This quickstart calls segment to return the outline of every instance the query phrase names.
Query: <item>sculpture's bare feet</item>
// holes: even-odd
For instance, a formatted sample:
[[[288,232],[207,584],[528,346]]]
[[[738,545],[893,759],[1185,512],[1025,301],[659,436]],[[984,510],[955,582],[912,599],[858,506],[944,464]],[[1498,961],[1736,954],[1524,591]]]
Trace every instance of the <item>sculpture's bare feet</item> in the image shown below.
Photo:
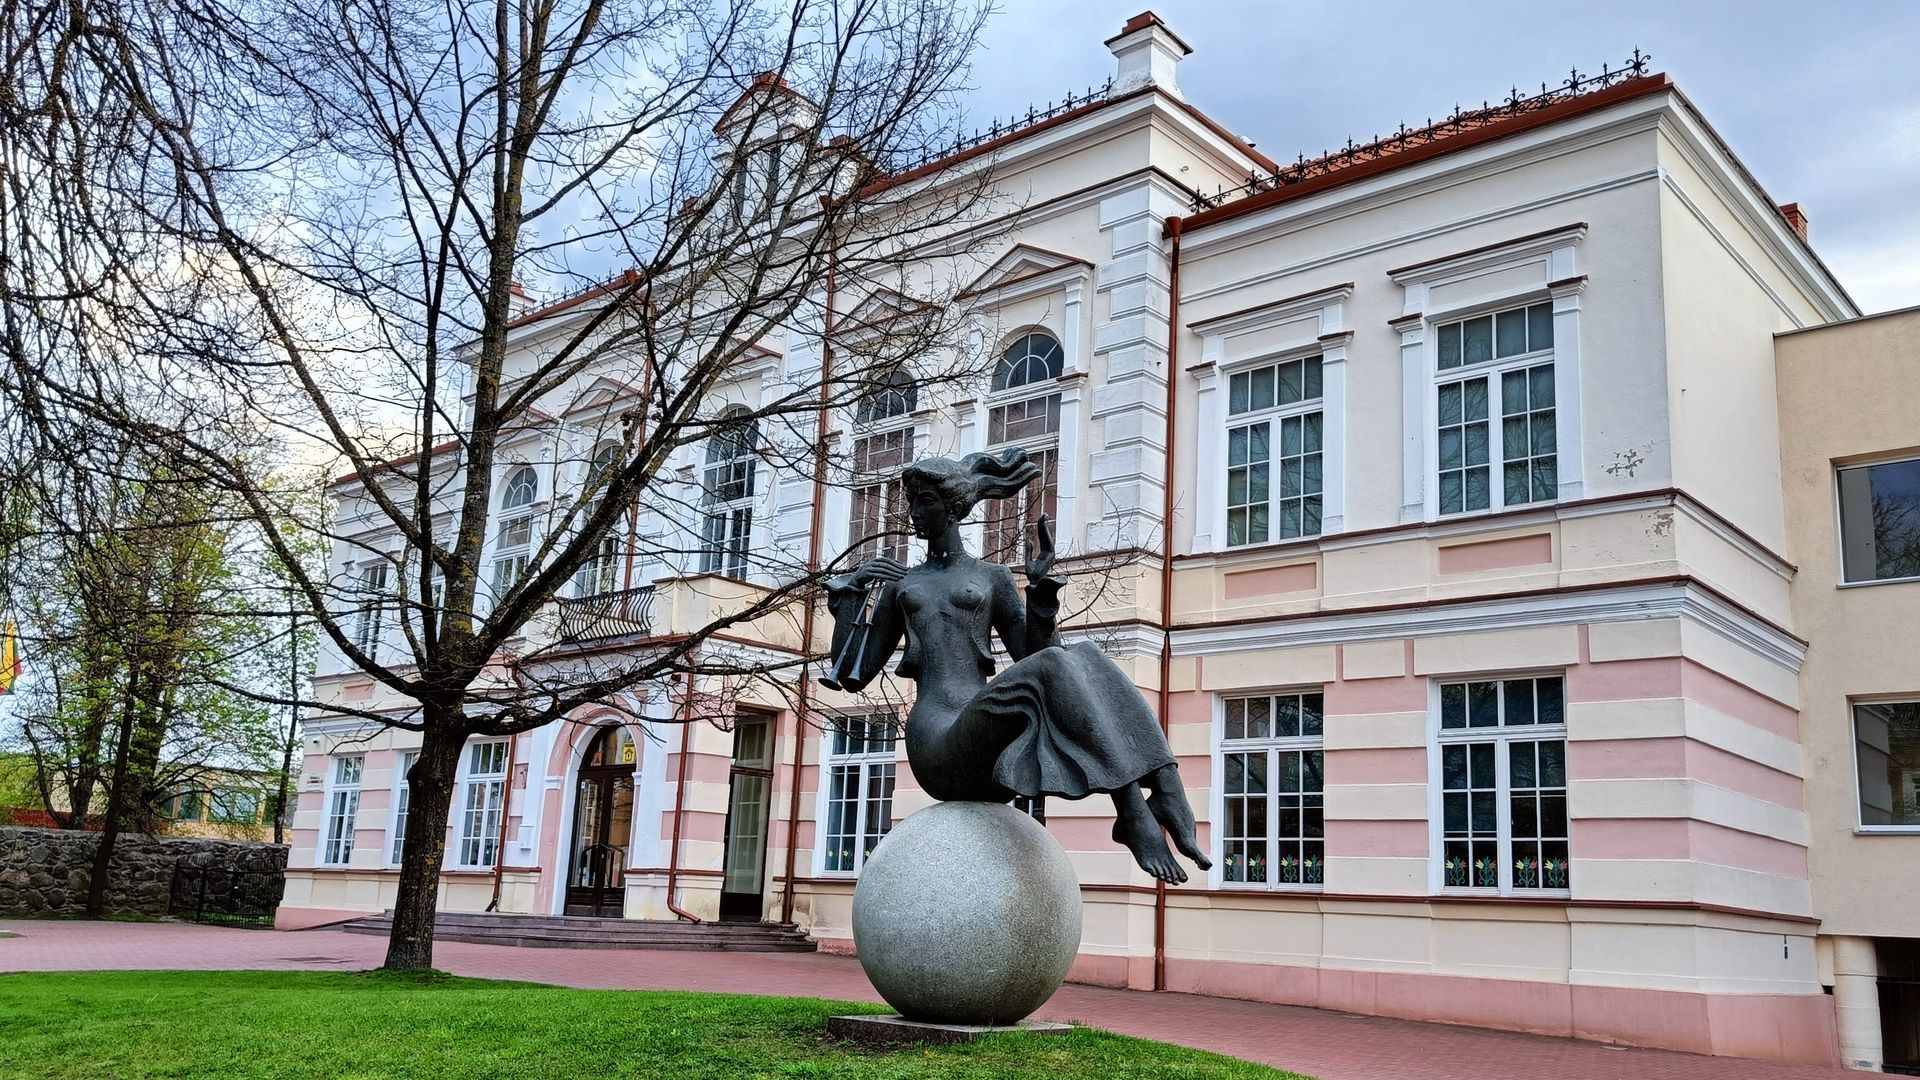
[[[1201,848],[1197,839],[1197,826],[1175,764],[1168,764],[1143,780],[1143,784],[1153,790],[1146,800],[1149,810],[1171,836],[1177,848],[1203,870],[1212,868],[1212,861]]]
[[[1156,879],[1172,884],[1181,884],[1187,880],[1187,875],[1174,856],[1163,835],[1160,823],[1151,811],[1137,786],[1130,785],[1113,793],[1117,817],[1112,832],[1113,839],[1127,847],[1133,854],[1138,865]]]

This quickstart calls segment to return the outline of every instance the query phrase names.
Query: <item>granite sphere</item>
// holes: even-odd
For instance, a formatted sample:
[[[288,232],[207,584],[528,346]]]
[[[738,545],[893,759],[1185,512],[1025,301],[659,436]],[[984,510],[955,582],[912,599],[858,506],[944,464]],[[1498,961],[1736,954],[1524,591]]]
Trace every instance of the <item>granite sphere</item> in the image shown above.
[[[1046,1002],[1060,986],[1078,951],[1083,906],[1077,877],[1064,851],[1039,822],[1005,804],[945,801],[911,815],[892,830],[866,860],[854,893],[852,927],[858,957],[877,992],[907,1019],[935,1023],[1004,1025],[1019,1022]]]

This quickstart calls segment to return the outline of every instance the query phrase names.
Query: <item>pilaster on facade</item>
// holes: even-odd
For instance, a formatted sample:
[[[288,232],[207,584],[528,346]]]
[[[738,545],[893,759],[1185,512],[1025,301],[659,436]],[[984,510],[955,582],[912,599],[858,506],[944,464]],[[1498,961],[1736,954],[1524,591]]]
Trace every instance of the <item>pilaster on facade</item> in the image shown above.
[[[1098,222],[1109,256],[1096,267],[1096,291],[1106,297],[1106,314],[1093,325],[1094,381],[1089,428],[1099,449],[1088,452],[1086,489],[1096,504],[1086,512],[1085,537],[1089,551],[1141,546],[1168,532],[1163,517],[1168,429],[1165,401],[1168,373],[1171,254],[1162,235],[1162,222],[1184,208],[1172,194],[1149,182],[1101,201]]]
[[[768,460],[787,464],[768,471],[779,474],[774,484],[768,555],[774,566],[805,567],[811,542],[816,482],[810,466],[816,433],[815,416],[802,412],[762,433],[775,448]],[[785,397],[804,395],[811,389],[816,391],[822,378],[822,342],[818,319],[805,310],[796,314],[794,326],[787,331],[776,393]]]

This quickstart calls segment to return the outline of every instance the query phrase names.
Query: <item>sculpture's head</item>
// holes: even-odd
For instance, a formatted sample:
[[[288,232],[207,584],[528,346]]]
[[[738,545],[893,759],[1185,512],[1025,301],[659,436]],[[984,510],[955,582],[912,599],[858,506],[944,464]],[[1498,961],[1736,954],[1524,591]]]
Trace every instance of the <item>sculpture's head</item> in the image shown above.
[[[1014,448],[990,453],[975,453],[958,460],[940,457],[917,460],[904,470],[903,481],[909,504],[909,515],[916,537],[928,540],[943,534],[950,524],[965,520],[980,500],[1012,497],[1040,474],[1040,468],[1028,459],[1026,451]]]

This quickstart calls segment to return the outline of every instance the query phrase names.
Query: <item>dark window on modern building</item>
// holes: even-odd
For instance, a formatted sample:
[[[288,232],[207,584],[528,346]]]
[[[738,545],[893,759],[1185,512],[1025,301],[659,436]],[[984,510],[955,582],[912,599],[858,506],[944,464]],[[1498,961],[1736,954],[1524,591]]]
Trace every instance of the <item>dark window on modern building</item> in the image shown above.
[[[1854,711],[1860,818],[1862,828],[1920,828],[1920,701],[1856,704]]]
[[[1920,578],[1920,458],[1838,469],[1839,511],[1842,546],[1843,579],[1848,583]]]

